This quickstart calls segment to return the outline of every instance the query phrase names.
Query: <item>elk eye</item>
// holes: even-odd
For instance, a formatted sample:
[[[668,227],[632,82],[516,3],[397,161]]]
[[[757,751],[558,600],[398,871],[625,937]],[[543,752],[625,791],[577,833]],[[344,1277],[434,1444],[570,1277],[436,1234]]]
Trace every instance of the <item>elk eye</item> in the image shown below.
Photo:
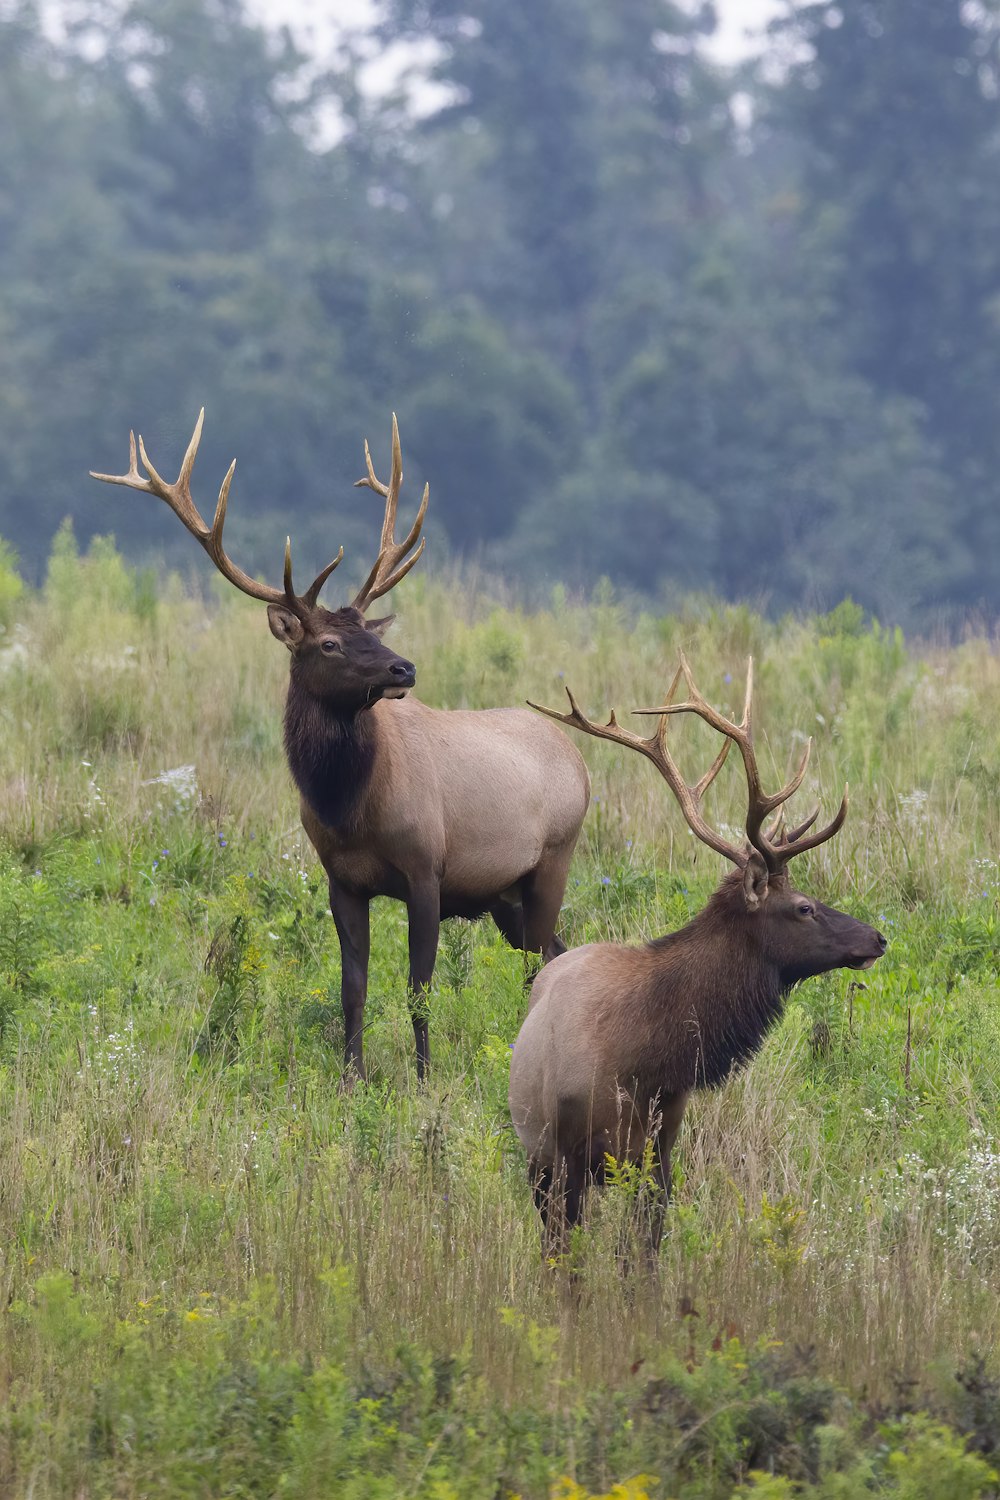
[[[814,910],[811,904],[807,902],[799,902],[797,909],[799,914],[804,917],[812,915]]]
[[[333,654],[338,653],[342,654],[343,648],[339,641],[327,638],[322,640],[321,645],[321,650],[326,654]]]

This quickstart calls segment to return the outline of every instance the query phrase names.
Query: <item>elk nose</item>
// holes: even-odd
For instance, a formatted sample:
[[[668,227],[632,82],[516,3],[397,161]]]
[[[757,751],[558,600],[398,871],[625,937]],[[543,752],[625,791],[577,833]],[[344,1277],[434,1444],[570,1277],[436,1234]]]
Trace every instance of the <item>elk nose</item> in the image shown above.
[[[876,938],[881,951],[884,953],[887,947],[887,940],[884,935],[879,932],[875,933]]]
[[[414,664],[404,659],[399,658],[390,664],[389,671],[391,676],[411,686],[415,683],[416,670]]]

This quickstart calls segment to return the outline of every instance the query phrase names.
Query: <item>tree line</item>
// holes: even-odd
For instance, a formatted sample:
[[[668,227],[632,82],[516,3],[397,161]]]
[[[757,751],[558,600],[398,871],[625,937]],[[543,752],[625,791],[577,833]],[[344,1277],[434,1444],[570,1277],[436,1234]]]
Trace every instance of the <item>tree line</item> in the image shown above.
[[[699,590],[781,609],[829,606],[848,593],[884,618],[924,625],[942,613],[995,608],[1000,537],[1000,84],[998,4],[940,0],[816,0],[774,24],[760,60],[724,70],[705,55],[714,13],[654,0],[609,7],[598,0],[393,0],[321,70],[282,32],[264,31],[237,0],[66,0],[57,32],[32,0],[0,6],[0,530],[36,578],[62,518],[71,514],[79,538],[112,530],[131,554],[189,560],[189,542],[156,502],[92,485],[85,470],[126,468],[128,427],[139,424],[158,468],[178,463],[200,405],[209,408],[196,487],[208,507],[232,455],[239,455],[229,526],[234,553],[275,581],[287,530],[306,574],[343,541],[360,575],[379,519],[350,484],[363,471],[362,436],[385,459],[391,409],[398,411],[409,493],[430,479],[429,558],[476,557],[524,590],[610,581],[662,605]],[[362,87],[366,60],[400,42],[426,82],[374,96]]]

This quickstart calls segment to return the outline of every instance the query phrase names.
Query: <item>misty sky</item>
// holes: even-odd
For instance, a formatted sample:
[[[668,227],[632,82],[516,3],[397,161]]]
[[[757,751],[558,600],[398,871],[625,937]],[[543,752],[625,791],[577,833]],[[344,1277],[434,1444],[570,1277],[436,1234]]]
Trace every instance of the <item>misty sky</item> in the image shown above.
[[[303,50],[323,53],[332,49],[338,30],[366,20],[377,8],[371,0],[279,0],[248,0],[250,10],[273,25],[289,24]],[[788,7],[790,0],[715,0],[719,21],[719,29],[711,44],[712,55],[722,62],[734,62],[756,50],[760,44],[755,39],[766,22]]]

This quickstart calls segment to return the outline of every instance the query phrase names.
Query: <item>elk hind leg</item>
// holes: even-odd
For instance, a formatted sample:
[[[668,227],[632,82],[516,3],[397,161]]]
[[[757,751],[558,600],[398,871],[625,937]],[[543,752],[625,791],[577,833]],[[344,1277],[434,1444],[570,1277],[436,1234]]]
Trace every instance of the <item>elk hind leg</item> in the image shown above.
[[[513,948],[520,950],[524,948],[524,919],[523,908],[520,902],[514,903],[498,898],[489,908],[490,914],[496,926],[507,943]]]
[[[522,901],[524,917],[523,949],[543,954],[544,961],[548,961],[566,951],[566,946],[555,933],[567,879],[573,848],[565,848],[547,852],[539,863],[524,880]]]
[[[539,968],[536,962],[528,961],[527,955],[530,951],[525,939],[524,910],[523,905],[519,902],[515,904],[500,898],[490,908],[490,913],[500,933],[511,947],[525,955],[524,970],[524,987],[529,989]]]

